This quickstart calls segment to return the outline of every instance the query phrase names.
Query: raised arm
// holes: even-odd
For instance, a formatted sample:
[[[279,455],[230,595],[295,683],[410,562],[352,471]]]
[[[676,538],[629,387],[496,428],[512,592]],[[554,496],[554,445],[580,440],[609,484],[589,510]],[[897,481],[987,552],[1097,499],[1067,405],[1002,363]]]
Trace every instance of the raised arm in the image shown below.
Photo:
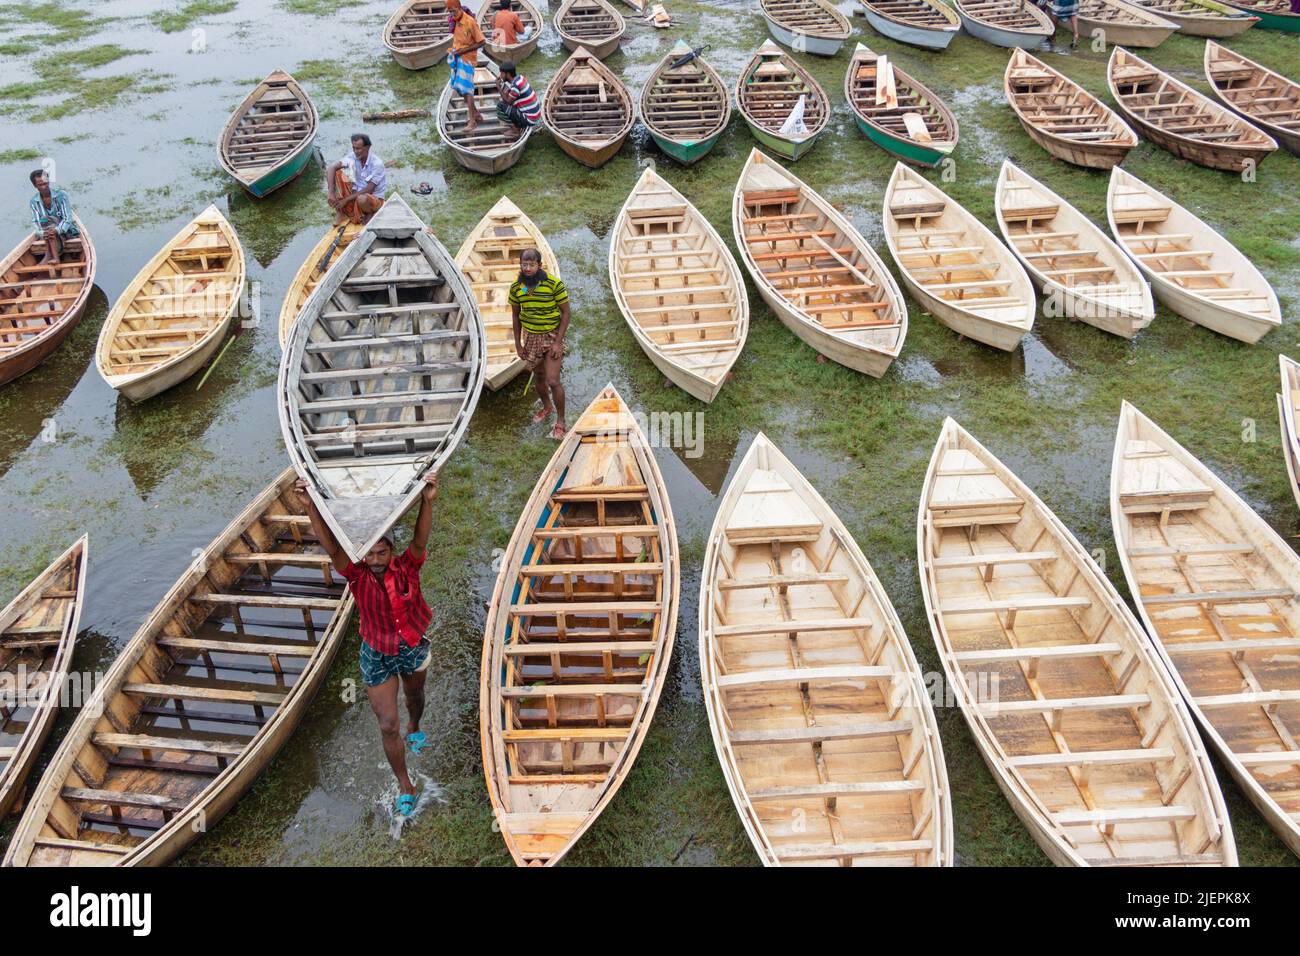
[[[308,486],[305,480],[299,479],[295,484],[295,489],[308,515],[313,532],[328,556],[335,570],[342,574],[346,571],[350,564],[348,556],[339,544],[321,515],[308,491]]]
[[[438,474],[434,472],[425,476],[425,486],[422,490],[420,509],[417,517],[410,548],[418,557],[423,557],[426,551],[432,520],[432,504],[438,493]]]

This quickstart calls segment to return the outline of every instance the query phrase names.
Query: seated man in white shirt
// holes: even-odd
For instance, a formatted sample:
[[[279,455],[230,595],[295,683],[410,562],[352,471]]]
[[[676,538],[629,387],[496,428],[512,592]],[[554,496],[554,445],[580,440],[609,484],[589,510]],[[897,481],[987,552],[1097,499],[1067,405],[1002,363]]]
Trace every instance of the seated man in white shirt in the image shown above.
[[[349,220],[357,224],[365,224],[383,204],[386,190],[386,173],[384,163],[371,149],[371,139],[366,133],[355,133],[351,138],[351,153],[327,167],[325,176],[330,206],[337,211],[335,226]]]

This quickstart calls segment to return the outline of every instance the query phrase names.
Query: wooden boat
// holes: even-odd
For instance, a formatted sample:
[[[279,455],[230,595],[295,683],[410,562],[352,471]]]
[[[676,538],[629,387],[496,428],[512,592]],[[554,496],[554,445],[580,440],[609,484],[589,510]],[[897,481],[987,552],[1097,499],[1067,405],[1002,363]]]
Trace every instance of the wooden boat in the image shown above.
[[[878,55],[859,42],[846,72],[844,88],[846,99],[862,132],[879,146],[905,161],[932,167],[949,155],[956,146],[959,134],[958,122],[951,110],[941,99],[883,55]]]
[[[407,69],[418,70],[445,62],[452,40],[446,4],[446,0],[406,0],[390,17],[383,30],[383,42],[397,63]]]
[[[1004,78],[1004,91],[1007,99],[1028,135],[1052,155],[1067,162],[1088,168],[1107,169],[1119,164],[1138,141],[1137,135],[1118,115],[1099,99],[1061,73],[1024,50],[1014,50],[1010,56]]]
[[[50,733],[63,697],[84,599],[88,539],[83,535],[25,588],[0,614],[0,721],[0,820],[8,816],[18,799]]]
[[[907,334],[907,307],[901,293],[882,260],[842,213],[782,166],[754,148],[741,172],[733,195],[732,226],[741,257],[760,295],[787,328],[819,353],[847,367],[880,378],[901,351]]]
[[[473,75],[475,101],[482,119],[472,132],[466,130],[469,115],[462,96],[456,94],[450,84],[444,86],[437,105],[437,126],[440,137],[460,165],[473,171],[490,175],[505,171],[517,163],[533,133],[534,127],[521,130],[497,116],[496,106],[499,99],[497,70],[490,62],[482,61],[475,67]]]
[[[1011,471],[950,417],[945,422],[927,471],[917,519],[918,558],[924,602],[945,675],[991,774],[1039,846],[1058,865],[1164,866],[1237,865],[1231,826],[1215,775],[1186,707],[1135,619],[1096,563],[1054,513]]]
[[[284,349],[277,388],[280,423],[289,457],[342,547],[358,562],[411,506],[422,490],[424,474],[438,471],[461,440],[479,398],[484,372],[484,332],[470,286],[441,244],[399,196],[391,196],[310,295]]]
[[[760,145],[793,162],[807,153],[827,126],[831,108],[826,92],[809,72],[769,40],[763,43],[743,68],[737,84],[736,97],[740,113]],[[783,133],[782,128],[803,101],[803,125],[807,131],[800,133]]]
[[[109,385],[132,401],[143,401],[189,378],[211,359],[229,332],[240,304],[246,275],[244,254],[233,228],[213,204],[192,220],[141,269],[116,300],[101,329],[96,352],[97,367]]]
[[[0,262],[0,385],[10,382],[34,368],[55,351],[81,320],[94,283],[97,261],[95,247],[83,223],[76,218],[80,238],[66,240],[59,265],[40,265],[46,251],[44,238],[33,231],[21,241]]]
[[[1212,91],[1219,100],[1271,136],[1283,147],[1294,154],[1300,155],[1300,84],[1210,40],[1205,43],[1204,70]]]
[[[1182,35],[1191,36],[1223,38],[1237,35],[1258,23],[1260,18],[1214,0],[1129,0],[1134,3],[1178,25]]]
[[[287,468],[191,563],[130,640],[64,738],[17,826],[3,863],[8,866],[164,865],[220,820],[241,797],[293,733],[321,685],[345,636],[354,601],[309,532],[309,521],[293,487],[297,475]]]
[[[362,232],[363,226],[349,220],[340,226],[331,226],[311,250],[296,273],[284,297],[278,323],[278,338],[282,349],[302,308],[320,280],[340,257],[343,251]]]
[[[798,52],[824,56],[834,56],[851,33],[849,19],[827,0],[760,0],[760,7],[770,33],[780,43]]]
[[[291,181],[303,172],[312,157],[311,145],[318,128],[317,112],[309,97],[289,73],[277,69],[258,85],[234,111],[222,132],[218,152],[222,168],[255,197],[261,198]]]
[[[545,237],[533,221],[506,197],[502,196],[470,233],[456,254],[455,263],[469,284],[477,304],[485,335],[485,361],[484,384],[494,391],[500,389],[524,369],[524,364],[515,351],[511,308],[508,302],[509,289],[519,274],[519,255],[526,248],[536,248],[541,255],[542,269],[558,278],[560,274],[557,258]]]
[[[945,49],[961,29],[961,23],[957,15],[949,5],[941,0],[859,0],[868,23],[877,33],[900,42],[929,49]]]
[[[1111,479],[1111,511],[1115,538],[1125,577],[1151,639],[1199,723],[1203,735],[1252,802],[1292,851],[1300,854],[1300,752],[1293,734],[1296,702],[1300,700],[1300,680],[1295,663],[1300,647],[1300,612],[1294,600],[1300,585],[1300,560],[1290,545],[1223,481],[1127,401],[1120,414]]]
[[[976,217],[914,171],[897,163],[884,197],[883,221],[886,240],[908,290],[933,317],[959,334],[1007,352],[1014,350],[1033,326],[1036,304],[1033,287],[1023,268],[1006,247]]]
[[[1152,48],[1158,46],[1180,28],[1177,24],[1127,0],[1080,0],[1077,16],[1081,35],[1094,35],[1094,30],[1100,30],[1105,43],[1133,48]]]
[[[733,801],[757,853],[765,865],[953,865],[953,829],[950,794],[939,734],[920,667],[892,604],[867,559],[831,508],[785,456],[760,432],[742,460],[719,506],[706,551],[700,589],[699,646],[701,679],[713,739]]]
[[[715,228],[690,202],[650,168],[646,168],[625,202],[613,226],[608,261],[610,283],[619,308],[639,344],[656,367],[675,385],[706,404],[715,398],[743,349],[749,326],[749,299],[738,267]]]
[[[1168,74],[1163,72],[1121,47],[1114,47],[1109,62],[1107,76],[1108,85],[1121,113],[1143,136],[1177,156],[1206,167],[1235,172],[1254,168],[1277,148],[1277,142],[1230,111]]]
[[[540,8],[531,0],[511,0],[511,8],[524,25],[525,33],[516,44],[506,44],[494,42],[494,21],[496,13],[500,11],[500,0],[482,0],[477,19],[480,29],[486,39],[483,51],[496,63],[508,62],[516,65],[522,62],[535,51],[545,30],[545,18]]]
[[[565,0],[556,15],[555,25],[564,47],[573,52],[583,49],[597,58],[602,60],[617,50],[626,32],[627,24],[621,13],[604,0]]]
[[[1055,26],[1047,15],[1029,0],[955,0],[956,9],[963,25],[968,33],[986,42],[1003,47],[1038,48],[1055,33]]]
[[[1278,299],[1265,277],[1241,252],[1206,222],[1117,166],[1112,172],[1106,201],[1111,232],[1150,282],[1157,299],[1173,312],[1221,334],[1253,344],[1281,323]]]
[[[1127,254],[1088,218],[1053,191],[1006,160],[1002,166],[996,189],[995,210],[1003,238],[1045,296],[1044,313],[1079,320],[1128,339],[1155,319],[1151,290]]]
[[[1300,506],[1300,428],[1296,427],[1300,416],[1300,364],[1283,354],[1279,354],[1282,388],[1278,397],[1279,417],[1282,433],[1282,448],[1293,493]]]
[[[1229,5],[1258,17],[1258,25],[1260,29],[1268,29],[1289,32],[1300,32],[1300,14],[1296,13],[1289,0],[1233,0]]]
[[[643,88],[640,103],[642,120],[654,141],[668,155],[684,164],[693,163],[709,152],[731,120],[731,97],[722,78],[701,56],[695,54],[684,41],[679,40],[658,65]]]
[[[678,614],[680,575],[676,531],[666,487],[644,435],[611,385],[599,394],[564,438],[525,506],[503,559],[487,615],[480,685],[480,731],[487,788],[506,847],[518,865],[552,865],[559,861],[603,811],[624,781],[644,740],[667,676]]]
[[[600,167],[615,155],[626,139],[635,121],[635,107],[631,93],[620,79],[595,56],[580,46],[560,68],[552,80],[544,101],[544,115],[547,126],[561,149],[577,161],[592,168]]]

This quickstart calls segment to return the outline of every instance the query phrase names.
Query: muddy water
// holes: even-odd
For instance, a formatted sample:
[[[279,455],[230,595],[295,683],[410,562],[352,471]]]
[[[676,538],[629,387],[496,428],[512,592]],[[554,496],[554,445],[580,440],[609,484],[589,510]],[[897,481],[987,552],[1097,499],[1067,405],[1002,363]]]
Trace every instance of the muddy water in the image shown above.
[[[1297,348],[1292,324],[1249,349],[1165,313],[1131,345],[1087,327],[1042,317],[1022,349],[1008,356],[959,339],[914,307],[904,354],[882,381],[817,361],[754,296],[751,335],[733,378],[708,408],[667,387],[628,334],[607,286],[608,230],[640,167],[652,162],[729,237],[730,192],[753,141],[738,117],[706,160],[685,170],[660,155],[640,128],[610,164],[592,172],[564,157],[544,132],[533,138],[519,167],[491,180],[460,169],[439,143],[431,121],[362,124],[363,111],[432,106],[446,71],[404,72],[385,55],[378,33],[395,2],[241,0],[230,10],[161,23],[154,3],[115,1],[61,5],[41,23],[7,18],[0,30],[0,184],[0,244],[9,249],[25,232],[28,169],[51,156],[99,250],[98,286],[80,328],[48,363],[0,392],[0,594],[10,595],[80,532],[90,532],[89,590],[75,667],[103,670],[188,562],[285,464],[272,397],[279,352],[274,328],[284,288],[329,221],[318,160],[301,179],[265,201],[251,200],[221,174],[214,142],[230,111],[261,76],[280,66],[299,77],[323,115],[318,144],[327,160],[343,155],[349,131],[366,128],[389,167],[389,179],[452,251],[500,194],[509,194],[549,235],[576,306],[565,380],[574,413],[608,381],[639,411],[701,415],[702,451],[665,447],[656,452],[671,492],[683,554],[680,624],[672,669],[648,742],[620,795],[570,858],[579,863],[753,863],[718,769],[700,700],[696,644],[698,566],[718,496],[755,433],[768,432],[832,503],[877,568],[927,669],[938,667],[917,588],[913,531],[920,480],[942,417],[953,414],[1054,506],[1119,584],[1105,501],[1115,411],[1127,396],[1217,469],[1285,534],[1300,531],[1279,451],[1274,403],[1277,352]],[[367,705],[356,700],[355,629],[302,728],[235,811],[181,859],[191,863],[507,863],[483,787],[476,724],[483,605],[494,583],[493,563],[553,446],[529,422],[522,380],[482,400],[465,444],[447,467],[426,580],[439,622],[425,727],[434,743],[416,762],[430,797],[396,838],[386,808],[394,793]],[[199,389],[196,378],[138,407],[118,398],[93,369],[94,339],[112,300],[153,253],[208,202],[215,202],[239,231],[262,310]],[[876,36],[855,16],[855,37],[890,55],[951,102],[963,129],[948,190],[989,224],[996,167],[1007,155],[1103,222],[1105,178],[1055,163],[1025,137],[1000,95],[1006,52],[960,36],[944,54],[921,53]],[[1300,162],[1287,154],[1270,157],[1253,184],[1182,163],[1144,142],[1125,165],[1205,217],[1255,257],[1293,315],[1300,267]],[[881,252],[880,199],[893,162],[858,133],[841,95],[849,50],[830,60],[806,59],[836,103],[829,131],[795,171],[840,206]],[[753,3],[668,1],[678,27],[660,32],[633,21],[625,47],[608,61],[637,92],[656,62],[683,35],[731,80],[766,33]],[[1044,863],[983,767],[957,711],[940,709],[963,863]],[[1224,777],[1243,863],[1295,862]],[[1253,31],[1231,45],[1275,67],[1296,61],[1297,39]],[[1198,86],[1201,43],[1175,36],[1150,57]],[[1050,59],[1093,91],[1103,91],[1105,54],[1085,47]],[[37,94],[21,91],[42,51],[84,56],[85,69],[47,74]],[[564,59],[551,29],[522,69],[541,87]],[[421,180],[435,186],[428,198],[408,193]]]

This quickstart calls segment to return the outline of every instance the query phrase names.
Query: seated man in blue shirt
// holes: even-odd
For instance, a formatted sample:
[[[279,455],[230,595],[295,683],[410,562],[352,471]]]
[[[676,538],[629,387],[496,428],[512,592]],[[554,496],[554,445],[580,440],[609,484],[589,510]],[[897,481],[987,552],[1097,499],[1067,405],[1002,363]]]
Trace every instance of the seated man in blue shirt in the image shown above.
[[[45,238],[46,252],[40,264],[56,264],[60,262],[66,240],[80,236],[70,199],[66,192],[50,183],[47,173],[43,170],[35,170],[30,175],[30,180],[37,190],[37,195],[32,198],[30,205],[34,230]]]

